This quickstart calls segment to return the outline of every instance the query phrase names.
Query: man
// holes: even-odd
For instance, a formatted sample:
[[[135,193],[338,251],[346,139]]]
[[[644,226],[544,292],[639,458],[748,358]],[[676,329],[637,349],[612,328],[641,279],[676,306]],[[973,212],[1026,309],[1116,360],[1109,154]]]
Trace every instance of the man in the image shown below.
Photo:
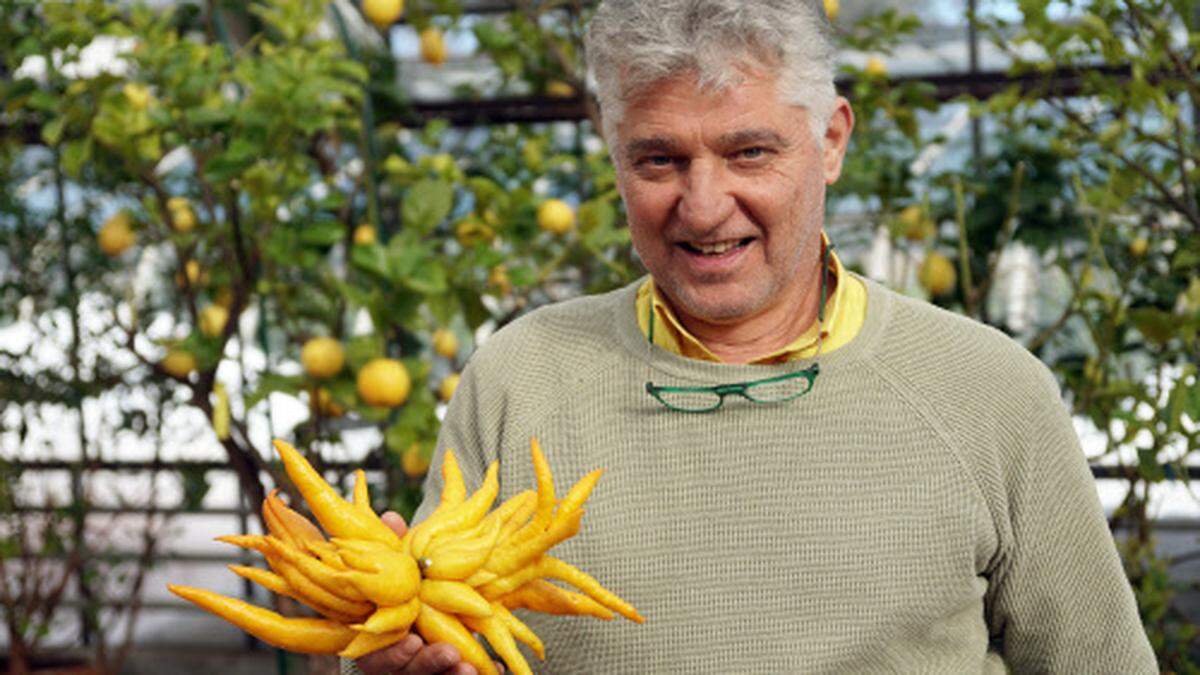
[[[472,357],[445,421],[439,448],[454,447],[470,483],[477,485],[489,460],[501,459],[501,499],[534,483],[526,452],[530,436],[538,436],[556,474],[569,481],[598,466],[608,470],[591,499],[581,533],[554,550],[640,609],[646,624],[527,615],[548,649],[539,673],[970,673],[1030,672],[1153,673],[1157,670],[1075,434],[1052,376],[1035,358],[996,331],[890,291],[846,271],[822,239],[825,188],[838,179],[854,120],[850,105],[833,91],[833,54],[823,13],[815,0],[608,0],[600,5],[589,29],[588,51],[633,242],[651,277],[619,291],[542,308],[496,334]],[[473,673],[448,647],[409,640],[358,662],[366,673]],[[437,496],[441,477],[431,470],[426,494]]]

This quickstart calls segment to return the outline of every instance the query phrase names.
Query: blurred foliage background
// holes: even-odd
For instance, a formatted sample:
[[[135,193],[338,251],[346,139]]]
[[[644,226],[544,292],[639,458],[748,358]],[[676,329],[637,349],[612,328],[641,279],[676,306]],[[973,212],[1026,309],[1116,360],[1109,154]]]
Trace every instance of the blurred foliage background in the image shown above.
[[[174,518],[206,508],[214,464],[235,472],[243,504],[256,505],[280,480],[268,439],[284,434],[341,481],[358,465],[370,468],[375,494],[406,516],[416,507],[443,408],[471,351],[486,336],[535,306],[628,283],[643,273],[630,245],[615,180],[586,90],[581,38],[592,3],[524,0],[477,14],[457,1],[256,0],[248,3],[0,3],[0,469],[0,596],[13,672],[24,672],[34,654],[61,648],[53,628],[66,612],[79,617],[69,639],[100,672],[120,672]],[[830,200],[834,242],[883,244],[885,281],[1010,333],[1053,368],[1081,425],[1099,440],[1091,454],[1098,477],[1118,481],[1124,498],[1110,519],[1163,671],[1199,672],[1194,615],[1184,601],[1196,582],[1177,572],[1200,553],[1161,551],[1153,505],[1158,485],[1189,484],[1200,419],[1200,216],[1198,154],[1200,3],[1193,0],[1020,0],[1006,11],[973,15],[980,42],[1011,64],[1000,81],[889,73],[887,62],[923,28],[921,18],[887,4],[846,6],[824,1],[849,60],[838,77],[859,118],[851,155]],[[448,35],[470,35],[496,76],[483,84],[454,80],[452,101],[424,106],[413,94],[387,37],[398,20],[419,32],[420,68],[446,68]],[[955,105],[969,113],[974,148],[957,161],[933,161],[952,141],[937,111]],[[112,462],[137,459],[145,474],[114,485]],[[181,429],[188,445],[220,449],[205,465],[180,450]],[[49,488],[38,478],[50,470],[64,479]]]

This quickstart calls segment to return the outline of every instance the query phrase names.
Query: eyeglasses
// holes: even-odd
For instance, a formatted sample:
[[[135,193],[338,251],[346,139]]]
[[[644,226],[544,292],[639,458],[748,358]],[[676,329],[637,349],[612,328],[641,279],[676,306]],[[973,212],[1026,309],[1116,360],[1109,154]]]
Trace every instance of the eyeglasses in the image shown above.
[[[679,387],[659,386],[647,381],[645,387],[647,392],[664,406],[673,411],[688,413],[703,413],[715,411],[721,407],[726,396],[737,395],[757,404],[776,404],[792,400],[810,392],[820,371],[819,364],[815,363],[803,370],[774,377],[745,382],[708,386]]]
[[[669,410],[685,413],[704,413],[713,412],[721,408],[726,396],[736,395],[756,404],[778,404],[793,400],[810,392],[820,371],[819,364],[815,362],[803,370],[751,381],[705,386],[660,386],[647,381],[644,388],[648,394]],[[820,356],[824,335],[824,317],[827,289],[827,248],[823,246],[821,260],[820,304],[818,308],[818,330],[816,356]],[[651,301],[649,312],[648,339],[653,347],[654,313]]]

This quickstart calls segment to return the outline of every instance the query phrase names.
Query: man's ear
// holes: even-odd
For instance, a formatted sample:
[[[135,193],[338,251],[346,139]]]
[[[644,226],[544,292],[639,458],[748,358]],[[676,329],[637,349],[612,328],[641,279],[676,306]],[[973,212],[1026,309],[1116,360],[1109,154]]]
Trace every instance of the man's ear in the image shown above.
[[[826,185],[831,185],[839,179],[845,155],[855,122],[854,114],[849,102],[843,97],[838,97],[836,102],[823,139],[823,158],[825,179]]]

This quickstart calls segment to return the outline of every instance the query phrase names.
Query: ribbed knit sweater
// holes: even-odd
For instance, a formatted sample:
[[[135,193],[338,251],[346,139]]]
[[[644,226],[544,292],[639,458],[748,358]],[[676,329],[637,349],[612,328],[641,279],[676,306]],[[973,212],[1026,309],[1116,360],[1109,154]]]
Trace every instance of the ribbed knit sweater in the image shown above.
[[[819,359],[821,372],[811,393],[782,405],[762,406],[732,396],[716,414],[691,415],[668,411],[646,393],[644,385],[707,385],[761,378],[808,365],[746,366],[695,361],[648,346],[633,315],[637,285],[536,310],[497,333],[471,357],[446,417],[417,522],[437,503],[442,449],[453,447],[472,491],[492,459],[501,461],[501,499],[534,486],[528,441],[538,436],[558,483],[559,496],[589,469],[605,467],[578,535],[555,548],[552,554],[581,567],[644,614],[646,624],[519,613],[546,643],[546,661],[527,655],[536,672],[560,674],[733,673],[1155,673],[1157,669],[1080,446],[1053,376],[1036,358],[998,331],[867,282],[868,317],[854,341]]]

